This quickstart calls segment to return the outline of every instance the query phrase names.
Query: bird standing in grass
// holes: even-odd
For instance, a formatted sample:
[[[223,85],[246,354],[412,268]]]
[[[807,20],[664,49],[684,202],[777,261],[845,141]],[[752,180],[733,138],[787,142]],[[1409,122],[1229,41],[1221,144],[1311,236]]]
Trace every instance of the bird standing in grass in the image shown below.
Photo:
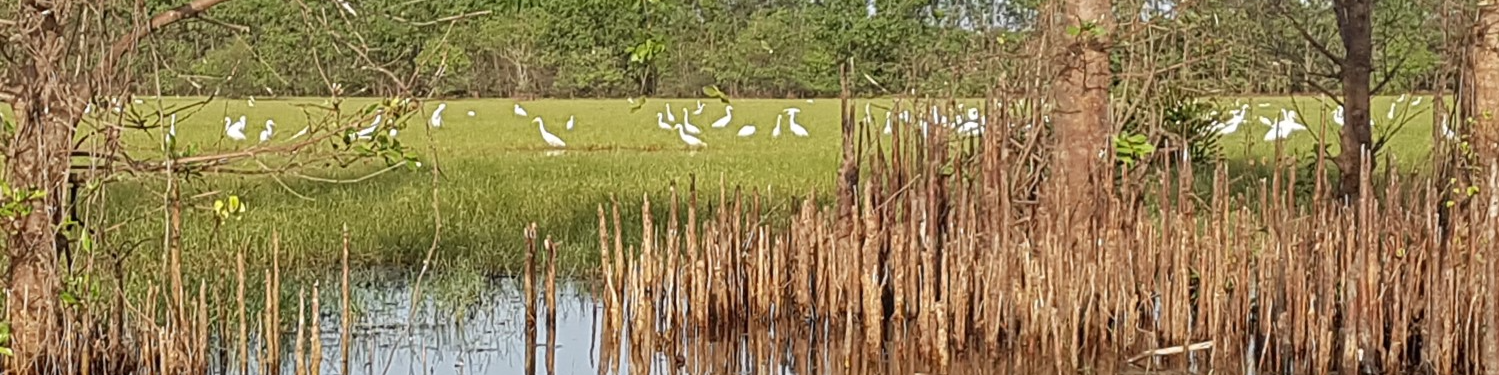
[[[436,110],[434,110],[429,120],[429,125],[434,128],[443,126],[442,125],[443,120],[441,116],[446,107],[446,103],[440,104]]]
[[[226,117],[226,134],[230,139],[238,141],[247,139],[244,133],[245,123],[246,120],[244,116],[241,116],[238,122],[230,122],[230,119]]]
[[[536,117],[533,121],[537,123],[539,128],[540,133],[544,141],[553,147],[562,148],[566,146],[562,139],[548,132],[545,128],[544,123],[541,117]]]
[[[575,121],[574,116],[570,116],[566,124],[565,129],[571,131],[574,127],[574,125]]]
[[[737,136],[742,137],[748,137],[754,135],[757,130],[755,126],[751,124],[747,124],[738,131]]]
[[[722,128],[728,126],[732,118],[732,114],[733,106],[725,106],[726,114],[711,125],[712,128]]]
[[[272,138],[275,124],[273,120],[267,119],[265,123],[265,128],[260,134],[259,140],[262,143],[269,141]]]
[[[684,115],[682,125],[686,132],[694,134],[700,134],[701,130],[695,126],[690,123],[689,115],[689,111],[685,108],[683,109]]]
[[[680,125],[676,127],[679,132],[679,136],[684,142],[689,147],[694,148],[705,147],[708,145],[700,139],[692,135],[687,134],[684,128]]]
[[[772,138],[778,138],[781,134],[781,126],[783,119],[783,115],[778,114],[777,118],[777,122],[775,127],[772,132]]]
[[[788,126],[791,132],[795,135],[801,137],[807,137],[808,133],[806,129],[796,122],[796,114],[799,113],[799,109],[795,108],[789,108],[785,111],[789,113]]]
[[[515,103],[514,108],[514,113],[518,116],[522,117],[526,117],[528,116],[528,112],[520,105]]]
[[[670,130],[674,129],[672,125],[663,120],[665,114],[658,112],[657,115],[658,127],[666,130]]]
[[[705,105],[700,101],[702,100],[698,100],[696,104],[696,108],[692,113],[695,115],[701,115],[705,107]]]

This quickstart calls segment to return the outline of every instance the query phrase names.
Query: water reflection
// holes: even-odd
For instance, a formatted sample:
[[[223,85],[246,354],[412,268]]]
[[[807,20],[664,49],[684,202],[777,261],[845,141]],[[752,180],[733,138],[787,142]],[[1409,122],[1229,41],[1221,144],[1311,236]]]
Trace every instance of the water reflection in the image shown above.
[[[590,283],[558,281],[555,374],[915,374],[932,373],[965,374],[1029,373],[1050,367],[1049,361],[1001,360],[956,355],[947,369],[932,369],[915,346],[888,342],[884,349],[862,350],[862,339],[846,335],[843,328],[805,322],[719,322],[719,327],[657,334],[649,345],[657,349],[645,357],[631,353],[626,329],[605,329],[600,306],[589,291]],[[418,309],[412,310],[410,285],[403,283],[366,284],[355,290],[356,323],[352,326],[347,373],[413,375],[526,374],[525,306],[518,280],[504,279],[483,288],[476,302],[457,309],[433,296],[424,297]],[[322,353],[319,374],[344,373],[338,314],[328,308],[320,317]],[[538,309],[538,326],[535,348],[536,373],[547,373],[545,307]],[[240,362],[233,357],[235,343],[220,343],[214,366],[218,374],[239,374]],[[297,359],[291,348],[296,337],[294,332],[283,332],[281,374],[297,374]],[[259,357],[252,348],[247,374],[267,374],[255,366]],[[251,348],[259,347],[252,339]]]

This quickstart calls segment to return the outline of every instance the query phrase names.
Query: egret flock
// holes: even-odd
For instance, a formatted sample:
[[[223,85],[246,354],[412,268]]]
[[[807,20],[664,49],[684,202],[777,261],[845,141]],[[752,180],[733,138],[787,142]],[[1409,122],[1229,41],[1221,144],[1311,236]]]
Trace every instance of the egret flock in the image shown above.
[[[1307,126],[1297,121],[1297,112],[1293,110],[1281,109],[1279,117],[1275,119],[1259,116],[1258,121],[1269,128],[1262,138],[1266,141],[1274,141],[1288,139],[1294,132],[1308,130]],[[1212,124],[1210,129],[1221,135],[1226,135],[1235,133],[1245,121],[1250,111],[1250,106],[1246,103],[1228,112],[1229,118],[1222,121],[1215,120]],[[1393,122],[1400,118],[1401,111],[1407,111],[1418,106],[1422,103],[1422,97],[1417,97],[1407,102],[1408,95],[1401,95],[1390,104],[1385,117],[1387,121]],[[1333,124],[1340,126],[1345,125],[1345,108],[1340,105],[1331,112],[1331,120]],[[1448,138],[1456,138],[1456,133],[1449,129],[1444,118],[1441,128],[1443,134]],[[1368,122],[1372,128],[1376,123],[1372,115]],[[1268,103],[1260,103],[1258,107],[1268,107]],[[1214,111],[1211,115],[1218,114]]]
[[[982,135],[987,121],[977,108],[958,104],[949,118],[938,106],[931,107],[930,116],[912,116],[911,110],[902,110],[899,114],[884,111],[884,134],[892,134],[894,122],[912,123],[918,127],[921,135],[926,136],[933,124],[951,129],[959,136]],[[689,149],[705,148],[709,144],[702,139],[704,128],[692,123],[692,116],[702,116],[708,105],[698,100],[693,108],[680,108],[680,122],[670,103],[666,103],[663,110],[656,113],[656,128],[677,133],[677,138]],[[1308,130],[1307,126],[1299,121],[1297,111],[1281,108],[1277,118],[1258,116],[1258,121],[1268,129],[1263,138],[1266,142],[1289,139],[1295,132]],[[810,137],[809,130],[797,119],[802,109],[795,107],[786,107],[777,113],[775,128],[771,128],[770,137],[780,138],[784,126],[795,137]],[[735,128],[734,106],[725,104],[722,108],[723,114],[705,128],[733,130],[736,137],[745,138],[756,136],[758,129],[754,124],[745,123]],[[1251,115],[1251,104],[1241,104],[1228,112],[1226,120],[1213,122],[1211,131],[1224,135],[1236,133]],[[556,149],[566,148],[567,144],[558,133],[549,132],[541,115],[535,116],[520,104],[513,104],[513,113],[517,116],[531,119],[536,124],[541,140],[549,147]],[[247,140],[247,116],[239,116],[237,120],[224,117],[224,136],[235,141]],[[1394,121],[1404,105],[1407,109],[1420,105],[1423,99],[1419,97],[1407,101],[1407,96],[1402,95],[1391,104],[1385,116],[1387,120]],[[370,123],[351,134],[359,139],[370,139],[385,119],[383,112],[377,111]],[[440,103],[430,115],[428,126],[434,128],[444,127],[443,114],[447,107],[447,103]],[[257,140],[263,143],[275,138],[276,122],[267,118]],[[1340,126],[1344,125],[1345,115],[1343,107],[1339,105],[1331,114],[1332,123]],[[876,124],[871,106],[865,103],[863,121],[867,124]],[[564,127],[569,132],[579,125],[576,115],[569,115]],[[1457,136],[1443,120],[1440,131],[1449,137]],[[311,127],[306,127],[288,139],[296,139],[307,134]],[[175,118],[170,133],[167,137],[175,137]],[[399,131],[390,128],[389,135],[394,138]],[[471,110],[466,114],[472,118],[477,114]],[[1269,103],[1259,103],[1258,107],[1263,108]]]

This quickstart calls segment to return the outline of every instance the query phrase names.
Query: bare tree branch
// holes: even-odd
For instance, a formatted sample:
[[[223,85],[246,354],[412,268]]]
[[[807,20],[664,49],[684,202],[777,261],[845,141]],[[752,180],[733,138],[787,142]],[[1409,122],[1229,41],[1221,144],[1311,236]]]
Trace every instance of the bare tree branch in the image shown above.
[[[1335,55],[1324,45],[1320,41],[1313,37],[1305,26],[1294,16],[1285,11],[1280,4],[1274,7],[1283,14],[1285,19],[1289,20],[1295,29],[1302,38],[1314,47],[1317,52],[1333,62],[1336,65],[1343,66],[1343,59]]]
[[[128,34],[115,41],[107,54],[103,57],[104,61],[98,67],[98,77],[103,77],[114,69],[114,66],[125,53],[135,48],[141,39],[157,30],[182,20],[196,17],[201,13],[215,6],[231,0],[194,0],[189,3],[153,16],[146,24],[136,28]]]

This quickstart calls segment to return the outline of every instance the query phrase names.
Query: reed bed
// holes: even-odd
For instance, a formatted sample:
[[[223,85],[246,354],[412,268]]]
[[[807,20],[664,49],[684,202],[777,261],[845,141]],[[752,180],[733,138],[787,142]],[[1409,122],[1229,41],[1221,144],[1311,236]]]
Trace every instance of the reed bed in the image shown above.
[[[960,373],[977,358],[1038,358],[1027,365],[1064,371],[1120,365],[1256,373],[1473,373],[1495,368],[1495,359],[1481,358],[1486,303],[1494,298],[1490,270],[1497,221],[1487,202],[1499,202],[1494,176],[1470,198],[1454,197],[1446,183],[1402,180],[1398,171],[1385,170],[1381,182],[1365,178],[1356,202],[1327,199],[1319,161],[1313,193],[1299,192],[1294,160],[1276,161],[1255,188],[1231,194],[1230,168],[1220,163],[1201,173],[1179,152],[1161,151],[1152,163],[1157,172],[1119,176],[1118,169],[1105,169],[1093,176],[1103,187],[1087,202],[1052,196],[1044,179],[1043,134],[1000,124],[1039,123],[1041,102],[993,99],[986,105],[985,137],[964,137],[937,125],[924,137],[915,120],[897,125],[896,135],[882,145],[873,124],[854,124],[852,105],[844,103],[845,158],[835,202],[820,202],[810,193],[788,225],[770,224],[762,214],[766,198],[722,185],[710,204],[702,204],[695,180],[685,191],[671,190],[665,219],[653,216],[651,197],[641,198],[641,228],[622,228],[619,202],[597,208],[604,332],[626,332],[603,340],[625,340],[635,358],[622,359],[605,350],[600,372],[614,372],[623,360],[636,364],[630,372],[651,371],[653,352],[681,360],[756,336],[779,342],[737,354],[776,356],[800,337],[859,352],[841,366],[865,366],[853,362],[920,359],[914,371]],[[624,230],[640,230],[642,241],[627,245],[622,241]],[[915,109],[942,103],[912,103]],[[699,363],[743,363],[719,359]]]

